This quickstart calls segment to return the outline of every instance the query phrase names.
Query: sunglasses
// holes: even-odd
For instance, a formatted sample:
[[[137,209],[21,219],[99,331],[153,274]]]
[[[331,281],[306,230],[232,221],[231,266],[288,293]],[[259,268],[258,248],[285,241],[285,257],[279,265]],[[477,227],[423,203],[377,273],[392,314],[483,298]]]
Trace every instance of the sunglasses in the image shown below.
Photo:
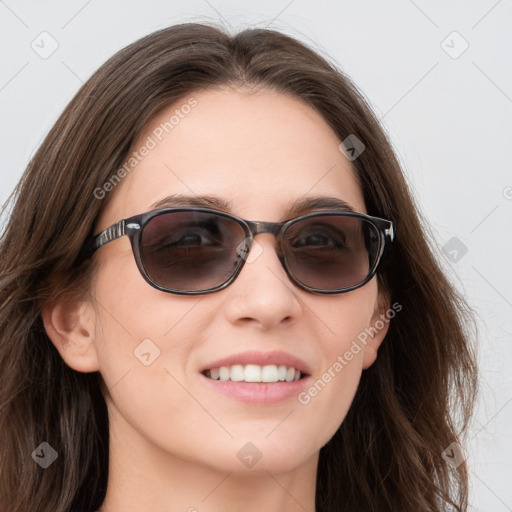
[[[277,239],[277,255],[291,281],[299,287],[312,293],[337,294],[356,289],[370,281],[375,274],[387,243],[393,241],[395,234],[393,223],[388,220],[350,211],[330,210],[315,211],[280,223],[249,221],[228,213],[204,207],[172,207],[152,211],[124,219],[91,238],[86,247],[86,255],[90,256],[101,247],[125,235],[129,237],[137,266],[144,279],[152,286],[164,292],[186,295],[205,294],[224,289],[235,280],[247,260],[255,236],[262,233],[272,233]]]

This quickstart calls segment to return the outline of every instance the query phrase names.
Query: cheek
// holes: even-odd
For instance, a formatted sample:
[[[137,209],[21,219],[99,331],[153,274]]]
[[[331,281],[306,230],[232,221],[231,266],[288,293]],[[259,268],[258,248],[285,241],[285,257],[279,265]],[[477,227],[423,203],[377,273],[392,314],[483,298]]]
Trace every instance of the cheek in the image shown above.
[[[310,386],[298,397],[298,402],[306,410],[308,415],[324,418],[322,429],[324,443],[328,441],[339,427],[348,412],[358,387],[362,371],[366,332],[371,323],[377,297],[377,284],[373,281],[366,286],[335,298],[331,297],[316,306],[311,306],[314,311],[324,311],[321,316],[328,333],[321,337],[322,364],[311,380]]]
[[[100,261],[100,267],[94,279],[92,292],[96,302],[104,337],[113,341],[123,338],[130,338],[134,343],[137,339],[139,343],[146,338],[160,338],[167,332],[171,330],[173,326],[186,312],[192,305],[194,301],[181,300],[176,296],[159,291],[146,282],[138,270],[128,239],[126,238],[113,243],[119,243],[119,247],[112,248],[107,245]]]
[[[318,449],[325,445],[334,435],[345,419],[353,401],[361,377],[361,363],[353,361],[340,371],[336,371],[332,366],[316,379],[311,384],[298,398],[302,410],[300,415],[309,419],[310,427],[316,431],[316,441]]]
[[[204,427],[208,419],[203,417],[202,410],[192,398],[192,384],[188,380],[188,364],[191,354],[199,343],[202,325],[195,316],[195,306],[201,298],[172,296],[154,289],[141,278],[137,269],[122,261],[114,268],[105,267],[99,274],[94,291],[99,322],[97,342],[100,364],[100,372],[108,390],[105,398],[109,407],[109,418],[112,430],[122,436],[140,436],[162,449],[185,458],[190,457],[191,447],[204,437]],[[137,457],[137,449],[145,443],[136,443],[133,447],[133,456]]]
[[[317,304],[311,306],[314,311],[319,311],[322,320],[331,336],[323,336],[324,353],[332,355],[342,353],[349,349],[353,341],[357,339],[359,335],[365,332],[371,324],[377,306],[378,292],[377,282],[375,278],[363,287],[337,296],[327,297]]]
[[[113,385],[128,372],[143,369],[146,375],[163,372],[166,365],[176,366],[184,366],[188,354],[193,348],[197,333],[196,323],[190,321],[194,313],[194,307],[201,298],[175,296],[159,291],[148,284],[139,273],[132,254],[123,254],[116,258],[109,256],[99,270],[93,285],[93,293],[98,318],[96,344],[99,354],[101,372],[108,386]]]

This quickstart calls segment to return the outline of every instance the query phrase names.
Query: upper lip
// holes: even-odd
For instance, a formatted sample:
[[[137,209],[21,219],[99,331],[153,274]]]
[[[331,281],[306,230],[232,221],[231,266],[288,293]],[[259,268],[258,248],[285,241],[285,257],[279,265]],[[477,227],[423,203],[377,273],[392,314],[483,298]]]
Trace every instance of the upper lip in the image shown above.
[[[298,370],[304,375],[309,374],[309,370],[307,364],[299,358],[290,354],[280,351],[270,351],[266,352],[256,351],[247,351],[245,352],[236,354],[220,359],[213,361],[201,370],[202,372],[210,369],[233,366],[237,364],[243,365],[254,364],[262,366],[269,365],[284,365],[288,367],[293,367]]]

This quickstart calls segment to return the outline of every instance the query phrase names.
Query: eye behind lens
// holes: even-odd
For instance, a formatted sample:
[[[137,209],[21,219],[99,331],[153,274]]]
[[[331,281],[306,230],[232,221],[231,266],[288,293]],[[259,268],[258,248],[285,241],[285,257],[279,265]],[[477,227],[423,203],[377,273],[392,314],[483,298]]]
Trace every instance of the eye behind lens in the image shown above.
[[[284,236],[285,259],[289,274],[300,283],[310,288],[321,290],[339,290],[356,286],[365,281],[370,274],[376,261],[380,244],[380,239],[378,230],[372,223],[362,217],[343,215],[333,215],[319,216],[297,222],[289,227]]]
[[[208,212],[184,211],[167,213],[150,220],[144,228],[141,238],[140,248],[142,265],[150,279],[159,286],[173,290],[193,291],[206,290],[220,286],[229,280],[237,270],[240,258],[236,253],[236,248],[245,240],[245,233],[241,225],[228,217]]]

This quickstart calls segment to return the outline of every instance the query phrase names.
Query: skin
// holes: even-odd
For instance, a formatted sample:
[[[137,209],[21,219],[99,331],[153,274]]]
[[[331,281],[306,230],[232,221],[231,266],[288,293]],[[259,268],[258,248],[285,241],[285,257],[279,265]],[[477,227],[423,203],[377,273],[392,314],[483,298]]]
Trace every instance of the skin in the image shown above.
[[[94,254],[100,265],[88,295],[82,302],[56,301],[44,309],[43,318],[47,332],[66,363],[79,372],[100,372],[109,390],[105,397],[110,417],[110,470],[107,494],[102,509],[110,512],[175,511],[314,511],[316,473],[320,448],[333,436],[347,414],[363,371],[375,361],[378,347],[385,336],[387,325],[305,406],[295,398],[271,406],[247,405],[208,388],[198,373],[209,361],[247,350],[281,350],[296,355],[309,364],[314,382],[328,369],[366,327],[373,325],[389,306],[375,279],[357,290],[335,296],[311,294],[292,285],[275,254],[275,238],[269,233],[255,237],[262,251],[252,263],[247,263],[233,285],[210,295],[186,296],[164,293],[148,285],[138,271],[127,236],[110,243]],[[248,220],[282,221],[289,202],[303,197],[332,196],[346,200],[356,211],[366,212],[362,191],[350,162],[338,149],[340,141],[318,113],[298,100],[267,89],[257,91],[222,87],[192,95],[199,103],[111,193],[97,226],[96,234],[121,219],[150,210],[152,204],[172,193],[214,195],[232,202],[232,213]],[[144,366],[133,354],[134,349],[148,337],[162,352],[150,366]],[[254,444],[263,456],[251,469],[244,466],[236,454],[248,441]],[[152,121],[134,148],[140,147],[153,130],[186,101],[172,106]]]

